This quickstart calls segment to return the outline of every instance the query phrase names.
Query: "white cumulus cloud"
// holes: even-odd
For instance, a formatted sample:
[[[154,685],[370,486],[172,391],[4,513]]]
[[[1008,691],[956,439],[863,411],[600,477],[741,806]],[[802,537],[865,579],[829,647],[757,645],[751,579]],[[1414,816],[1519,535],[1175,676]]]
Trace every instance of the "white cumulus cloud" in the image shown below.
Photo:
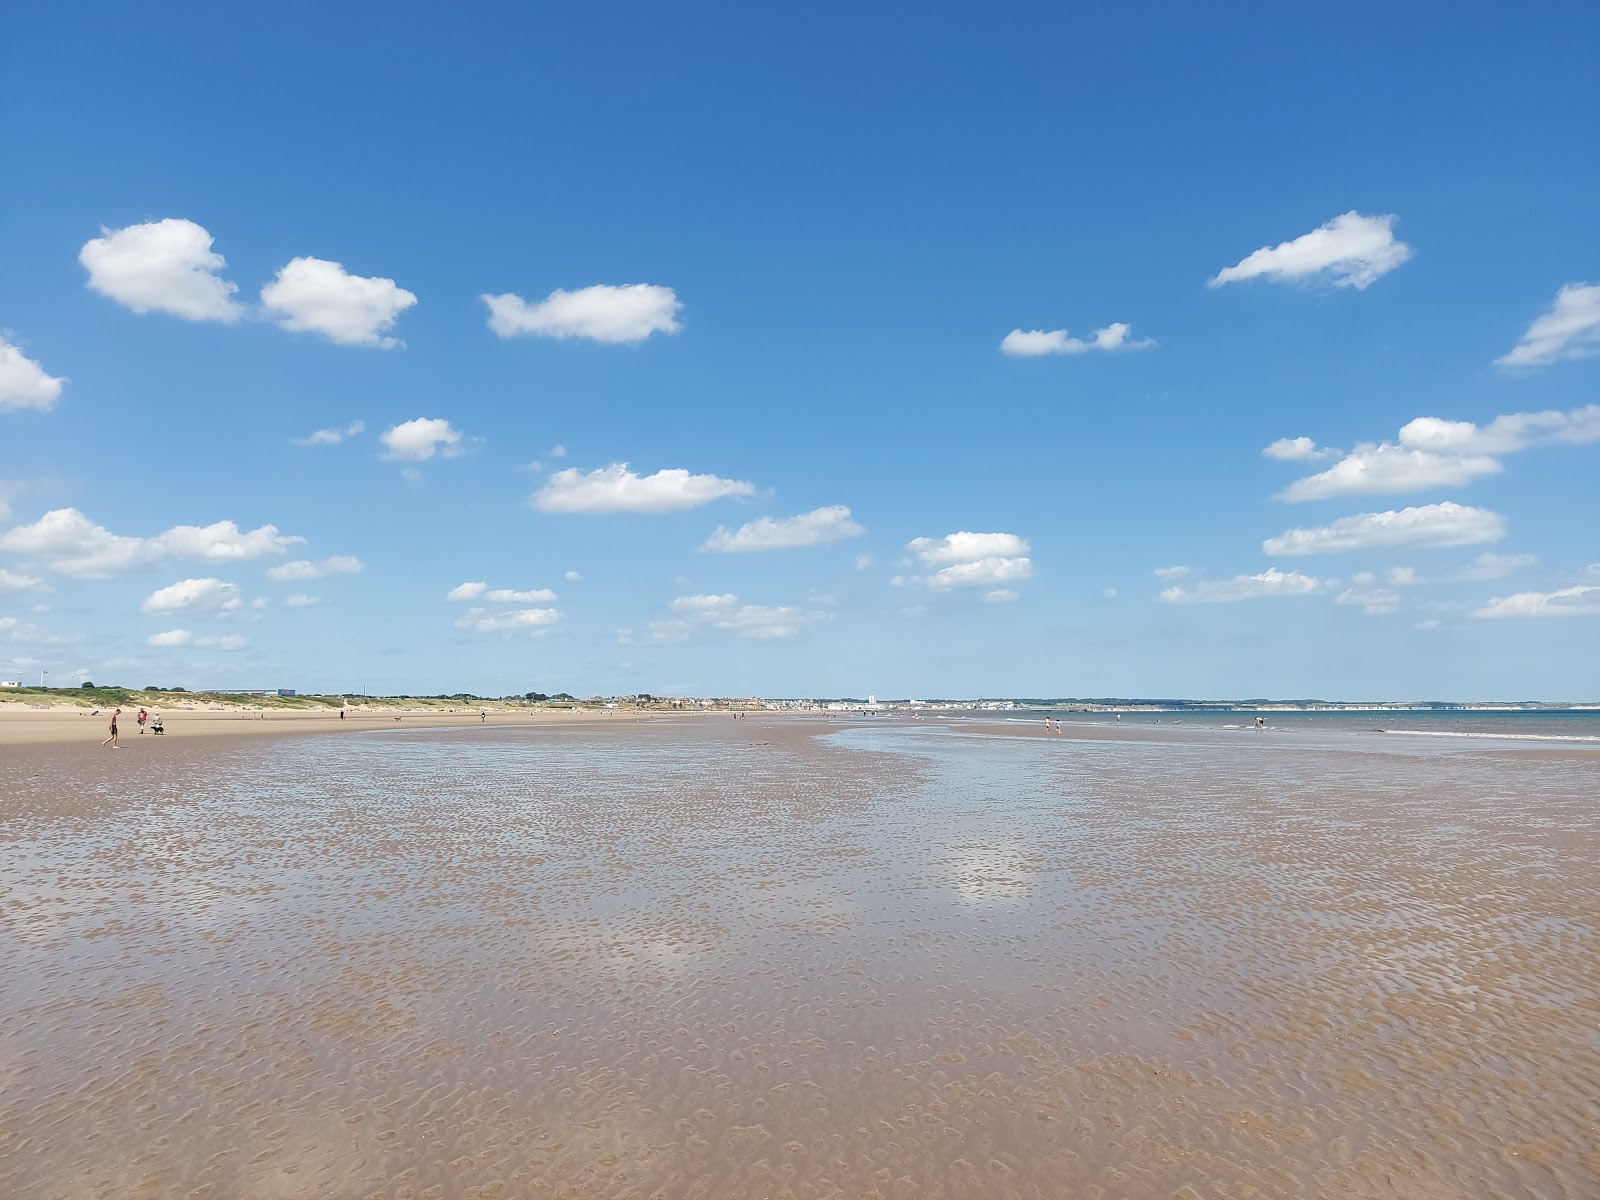
[[[1375,548],[1412,547],[1447,547],[1497,541],[1506,534],[1505,518],[1491,511],[1448,502],[1376,513],[1356,514],[1320,527],[1292,529],[1263,543],[1263,551],[1270,555],[1300,555]]]
[[[1560,443],[1577,444],[1600,441],[1600,404],[1571,410],[1505,414],[1482,427],[1472,422],[1429,417],[1415,418],[1401,427],[1395,442],[1363,443],[1324,472],[1301,478],[1278,495],[1281,500],[1300,501],[1356,494],[1400,494],[1463,484],[1475,478],[1501,473],[1503,468],[1498,456],[1530,447]]]
[[[577,582],[581,581],[583,577],[581,573],[576,570],[567,570],[564,574],[563,578],[569,582]]]
[[[333,556],[319,561],[295,560],[269,569],[266,573],[268,578],[276,582],[312,580],[335,574],[359,574],[364,568],[363,560],[353,556]]]
[[[1301,436],[1292,438],[1281,438],[1265,447],[1261,452],[1264,457],[1285,461],[1311,460],[1330,457],[1339,452],[1331,448],[1319,447],[1310,437]]]
[[[700,548],[705,551],[729,553],[822,545],[866,534],[866,529],[851,519],[850,508],[843,506],[828,506],[794,517],[777,519],[764,517],[744,525],[734,532],[720,526]]]
[[[987,558],[1024,556],[1031,551],[1026,539],[1010,533],[982,533],[961,531],[938,538],[919,537],[908,543],[907,549],[917,556],[926,567],[954,563],[969,562]]]
[[[281,268],[275,278],[261,289],[262,306],[286,330],[320,333],[339,344],[393,348],[401,343],[386,335],[402,312],[416,303],[417,297],[388,278],[350,275],[340,263],[311,257],[297,257]]]
[[[1019,593],[1010,589],[997,589],[986,593],[983,597],[985,602],[998,603],[1016,601],[1019,597]]]
[[[43,580],[36,577],[12,572],[0,567],[0,592],[17,591],[37,588],[42,586]]]
[[[574,467],[554,473],[531,501],[538,510],[553,513],[667,512],[694,508],[720,498],[752,495],[756,490],[752,483],[706,475],[693,475],[681,468],[661,470],[646,477],[630,471],[628,463],[615,463],[586,473]]]
[[[212,250],[213,237],[204,227],[185,219],[169,218],[114,230],[102,229],[103,236],[86,242],[78,258],[89,274],[88,287],[138,313],[164,312],[190,320],[234,322],[244,315],[246,309],[233,298],[238,286],[217,274],[226,266],[224,258]]]
[[[898,586],[922,585],[936,592],[959,587],[985,587],[993,589],[1000,585],[1027,580],[1032,574],[1029,542],[1015,534],[961,531],[939,538],[919,537],[908,543],[907,548],[926,567],[941,568],[926,576],[895,577],[891,582]]]
[[[1579,585],[1548,592],[1523,592],[1504,597],[1496,597],[1472,612],[1472,616],[1481,618],[1541,617],[1600,615],[1600,586]]]
[[[303,439],[298,439],[296,444],[308,446],[337,445],[346,439],[363,433],[365,428],[363,421],[356,420],[343,427],[332,427],[317,430]]]
[[[676,334],[680,327],[676,318],[682,307],[672,288],[647,284],[636,284],[619,286],[597,285],[570,291],[557,289],[539,303],[530,303],[516,294],[482,295],[490,311],[489,328],[501,337],[540,336],[559,338],[581,337],[604,343],[625,343],[642,341],[654,333]]]
[[[308,607],[320,603],[320,598],[309,594],[298,593],[289,595],[283,602],[288,607]]]
[[[275,526],[269,525],[242,532],[233,521],[221,521],[208,526],[177,526],[150,539],[113,534],[74,508],[51,510],[34,523],[15,527],[0,535],[0,549],[31,555],[52,571],[84,578],[103,578],[148,567],[170,556],[205,561],[234,561],[282,553],[291,545],[305,539],[281,534]]]
[[[208,526],[177,526],[160,535],[157,540],[163,553],[174,557],[210,561],[235,561],[286,553],[289,546],[305,542],[303,537],[282,535],[274,525],[265,525],[251,531],[241,531],[233,521],[220,521]]]
[[[1193,573],[1193,568],[1186,565],[1175,565],[1167,567],[1155,568],[1153,574],[1160,579],[1175,579],[1187,577]]]
[[[1199,581],[1187,586],[1174,586],[1160,593],[1160,600],[1173,604],[1230,602],[1263,597],[1305,595],[1324,590],[1328,585],[1325,580],[1295,572],[1283,572],[1273,567],[1264,572],[1254,575],[1242,575],[1223,581]]]
[[[1088,340],[1071,337],[1065,329],[1047,331],[1015,329],[1003,339],[1000,348],[1003,353],[1012,356],[1027,357],[1051,355],[1074,355],[1094,350],[1119,351],[1151,348],[1157,344],[1152,338],[1134,339],[1130,338],[1131,326],[1126,323],[1118,322],[1094,331]]]
[[[1600,285],[1573,283],[1561,287],[1550,310],[1536,318],[1514,348],[1495,363],[1504,367],[1522,367],[1542,365],[1560,360],[1587,357],[1600,352]]]
[[[508,632],[527,631],[532,636],[541,636],[560,619],[559,610],[552,608],[540,608],[494,611],[481,608],[468,609],[467,614],[454,622],[456,627],[475,632]]]
[[[37,362],[29,358],[0,331],[0,412],[23,409],[50,410],[60,395],[66,379],[49,376]]]
[[[1360,446],[1324,472],[1298,480],[1283,491],[1279,498],[1290,501],[1302,501],[1356,494],[1399,494],[1464,484],[1477,477],[1501,473],[1503,468],[1497,459],[1483,455],[1444,455],[1425,450],[1387,444]]]
[[[239,635],[196,637],[191,630],[183,629],[175,629],[151,635],[146,640],[146,644],[155,647],[184,647],[189,646],[227,651],[236,651],[242,649],[248,644],[247,639]]]
[[[385,457],[391,460],[426,461],[438,455],[442,457],[456,457],[464,453],[463,433],[453,428],[446,419],[420,417],[391,427],[378,437],[387,450]]]
[[[242,601],[238,585],[213,578],[197,578],[182,580],[152,593],[143,603],[144,611],[153,613],[192,609],[214,611],[232,611],[242,607]]]
[[[464,582],[447,593],[446,600],[455,602],[483,600],[493,603],[547,603],[557,600],[557,594],[549,589],[516,590],[503,588],[491,590],[485,582]]]
[[[1234,265],[1218,272],[1208,283],[1213,287],[1260,277],[1288,281],[1326,278],[1335,286],[1351,286],[1361,290],[1411,257],[1411,248],[1393,237],[1394,215],[1368,217],[1353,211],[1340,215],[1314,231],[1275,246],[1259,248]]]

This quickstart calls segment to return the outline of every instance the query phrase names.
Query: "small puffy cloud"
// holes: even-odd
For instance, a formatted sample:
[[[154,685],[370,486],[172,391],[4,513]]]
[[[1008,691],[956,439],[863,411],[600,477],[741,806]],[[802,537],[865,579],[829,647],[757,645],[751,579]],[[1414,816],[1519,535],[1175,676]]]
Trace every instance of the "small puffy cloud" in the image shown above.
[[[12,572],[0,567],[0,593],[38,588],[43,585],[43,580],[36,577]]]
[[[50,511],[33,524],[17,526],[0,535],[0,549],[32,555],[49,568],[60,573],[85,578],[103,578],[148,567],[170,556],[208,561],[233,561],[286,552],[286,548],[305,539],[281,534],[270,524],[242,532],[233,521],[222,521],[209,526],[179,526],[149,539],[117,535],[94,523],[78,510],[69,508]]]
[[[1019,600],[1019,593],[1010,589],[997,589],[984,594],[983,601],[993,603],[1001,603]]]
[[[312,595],[299,593],[288,596],[283,603],[288,607],[308,607],[320,603],[320,598]]]
[[[1386,615],[1394,612],[1398,607],[1400,598],[1396,592],[1384,588],[1352,587],[1344,590],[1335,597],[1335,603],[1339,605],[1361,607],[1364,615]]]
[[[1414,567],[1393,567],[1386,572],[1386,579],[1392,586],[1414,586],[1425,582]]]
[[[154,592],[142,603],[144,611],[152,613],[190,609],[214,611],[232,611],[241,607],[243,602],[237,585],[212,578],[185,579]]]
[[[580,337],[604,343],[626,343],[643,341],[654,333],[674,334],[680,330],[676,317],[682,307],[672,288],[655,285],[637,284],[620,286],[596,285],[572,291],[557,289],[539,303],[530,303],[514,293],[481,296],[490,311],[489,328],[500,337],[539,336],[558,338]]]
[[[564,573],[563,578],[569,582],[577,582],[581,581],[583,577],[580,572],[573,570],[569,570]]]
[[[1304,436],[1290,438],[1281,438],[1265,447],[1261,452],[1263,456],[1277,460],[1287,461],[1314,460],[1333,456],[1339,452],[1331,448],[1317,446],[1312,438]]]
[[[1130,324],[1118,322],[1093,332],[1088,340],[1071,337],[1065,329],[1048,331],[1015,329],[1004,338],[1000,347],[1001,351],[1009,356],[1028,357],[1052,355],[1074,355],[1094,350],[1109,351],[1137,350],[1154,347],[1157,343],[1150,338],[1130,339],[1131,328]]]
[[[146,644],[155,647],[173,647],[190,645],[194,638],[192,631],[185,629],[174,629],[150,635],[146,640]]]
[[[823,545],[844,539],[863,535],[868,531],[851,519],[850,508],[843,506],[829,506],[790,518],[777,519],[764,517],[744,525],[734,532],[720,526],[701,547],[703,551],[728,553]]]
[[[1501,367],[1526,367],[1546,364],[1560,360],[1587,357],[1600,353],[1600,285],[1573,283],[1561,287],[1550,310],[1536,318],[1514,348],[1495,362]]]
[[[296,444],[306,446],[337,445],[347,438],[358,435],[366,429],[362,421],[356,420],[343,427],[334,427],[321,429],[302,439],[297,439]]]
[[[266,573],[268,578],[276,582],[301,581],[322,578],[329,575],[360,573],[364,568],[363,560],[353,556],[333,556],[319,561],[295,560],[269,569]]]
[[[234,322],[244,315],[246,309],[233,298],[238,286],[218,275],[226,264],[224,258],[211,249],[213,237],[204,227],[186,219],[169,218],[116,230],[102,229],[103,236],[85,243],[78,258],[89,274],[88,287],[138,313],[163,312],[194,321]]]
[[[416,303],[417,297],[388,278],[349,275],[340,263],[309,257],[297,257],[281,268],[274,279],[260,290],[263,307],[285,330],[321,333],[337,344],[393,348],[401,343],[386,335],[402,312]]]
[[[1600,586],[1579,585],[1548,592],[1523,592],[1504,597],[1496,597],[1472,612],[1472,616],[1482,618],[1585,616],[1600,615]]]
[[[0,331],[0,412],[24,409],[50,410],[60,395],[66,379],[49,376],[37,362],[25,356],[20,349],[9,340],[6,332]]]
[[[1167,567],[1157,568],[1153,572],[1157,579],[1175,579],[1187,577],[1193,573],[1193,568],[1185,565],[1175,565]]]
[[[874,557],[869,553],[865,553],[856,556],[854,560],[854,568],[859,571],[870,569],[874,564]]]
[[[1536,557],[1528,554],[1512,555],[1499,555],[1486,552],[1478,556],[1458,573],[1462,580],[1484,581],[1497,580],[1534,563]]]
[[[496,611],[480,608],[468,609],[467,614],[453,623],[458,628],[481,633],[526,631],[532,636],[543,636],[560,618],[559,610],[552,608],[538,608]]]
[[[385,457],[390,460],[427,461],[438,455],[442,457],[456,457],[464,453],[463,433],[453,428],[446,419],[420,417],[392,427],[378,436],[386,449]]]
[[[1505,518],[1491,511],[1444,502],[1437,504],[1341,518],[1325,526],[1293,529],[1263,542],[1263,551],[1270,555],[1298,555],[1378,548],[1413,547],[1447,547],[1497,541],[1506,534]]]
[[[557,599],[557,595],[549,589],[517,590],[501,588],[491,590],[485,582],[465,582],[452,589],[446,596],[447,601],[460,602],[483,600],[493,603],[548,603]]]
[[[1199,581],[1187,586],[1174,586],[1161,592],[1159,598],[1166,603],[1174,604],[1231,602],[1264,597],[1305,595],[1324,590],[1328,585],[1326,581],[1295,572],[1285,572],[1271,568],[1257,575],[1241,575],[1225,581]]]
[[[538,510],[551,513],[669,512],[697,507],[720,498],[755,494],[754,484],[710,475],[693,475],[681,468],[661,470],[646,477],[630,471],[628,463],[616,463],[587,473],[573,467],[553,474],[531,501]]]
[[[548,457],[556,459],[566,458],[567,450],[565,446],[559,444],[552,447],[548,453]]]
[[[1208,281],[1211,288],[1260,277],[1291,282],[1326,279],[1335,286],[1362,289],[1411,258],[1411,248],[1393,237],[1394,215],[1370,217],[1351,211],[1296,239],[1254,251],[1232,267],[1225,268]]]

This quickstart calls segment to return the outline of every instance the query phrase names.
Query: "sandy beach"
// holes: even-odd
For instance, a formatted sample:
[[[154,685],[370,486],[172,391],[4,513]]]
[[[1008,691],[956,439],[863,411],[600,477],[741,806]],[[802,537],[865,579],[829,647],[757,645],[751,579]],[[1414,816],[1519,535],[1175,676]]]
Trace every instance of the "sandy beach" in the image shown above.
[[[493,722],[496,726],[652,720],[656,714],[623,710],[516,709],[497,705],[481,719],[477,707],[454,710],[403,707],[353,708],[342,721],[337,710],[306,710],[149,708],[163,715],[164,738],[282,736],[349,733],[406,724],[434,727],[467,727]],[[94,710],[77,707],[36,708],[18,704],[0,704],[0,747],[66,743],[94,744],[108,736],[109,709]],[[122,708],[119,743],[139,738],[135,706]]]
[[[1593,755],[1366,739],[1341,743],[1215,730],[1071,730],[1050,738],[1031,726],[629,717],[479,722],[475,711],[456,720],[196,719],[120,754],[96,752],[98,720],[60,716],[6,733],[0,912],[0,1194],[39,1200],[142,1197],[1186,1197],[1588,1197],[1600,1190],[1599,832]]]

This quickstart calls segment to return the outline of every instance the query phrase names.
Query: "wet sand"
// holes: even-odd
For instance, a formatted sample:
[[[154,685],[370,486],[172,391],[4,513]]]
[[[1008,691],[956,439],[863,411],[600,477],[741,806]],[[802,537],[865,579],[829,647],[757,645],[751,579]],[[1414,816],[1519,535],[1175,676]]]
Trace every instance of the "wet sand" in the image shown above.
[[[1600,765],[1592,755],[1280,738],[1198,730],[1045,737],[1020,729],[767,718],[351,730],[346,737],[171,738],[115,755],[68,743],[0,747],[6,782],[0,828],[0,1195],[8,1197],[978,1197],[1591,1197],[1600,1193]]]

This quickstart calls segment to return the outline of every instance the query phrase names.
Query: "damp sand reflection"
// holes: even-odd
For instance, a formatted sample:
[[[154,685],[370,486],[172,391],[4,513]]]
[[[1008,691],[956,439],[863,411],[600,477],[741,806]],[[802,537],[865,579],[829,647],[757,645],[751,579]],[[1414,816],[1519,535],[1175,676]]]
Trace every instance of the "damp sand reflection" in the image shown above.
[[[841,730],[778,719],[594,729],[405,732],[197,747],[174,741],[115,764],[55,746],[30,751],[0,814],[0,1195],[20,1197],[743,1197],[1590,1196],[1599,1193],[1600,1045],[1597,759],[1580,755],[1292,746],[1217,730],[1174,739],[1050,740],[909,727]]]

